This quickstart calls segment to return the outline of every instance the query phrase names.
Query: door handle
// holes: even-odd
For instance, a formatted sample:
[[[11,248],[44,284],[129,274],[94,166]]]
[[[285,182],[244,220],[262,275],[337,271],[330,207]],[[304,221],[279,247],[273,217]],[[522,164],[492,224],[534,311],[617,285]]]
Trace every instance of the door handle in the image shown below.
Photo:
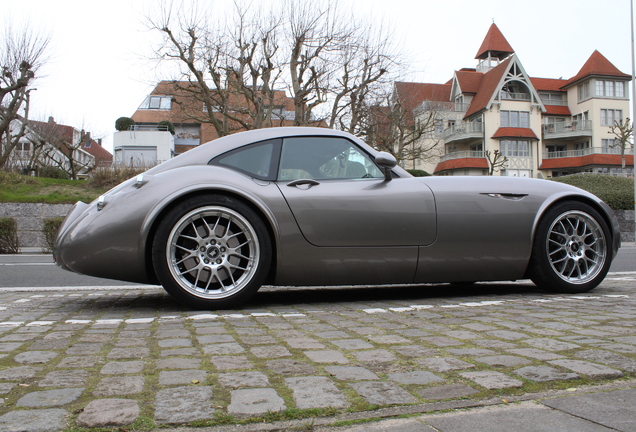
[[[287,184],[287,186],[292,187],[303,186],[307,186],[307,190],[308,189],[313,186],[316,186],[320,184],[318,181],[311,179],[298,179],[292,181]]]

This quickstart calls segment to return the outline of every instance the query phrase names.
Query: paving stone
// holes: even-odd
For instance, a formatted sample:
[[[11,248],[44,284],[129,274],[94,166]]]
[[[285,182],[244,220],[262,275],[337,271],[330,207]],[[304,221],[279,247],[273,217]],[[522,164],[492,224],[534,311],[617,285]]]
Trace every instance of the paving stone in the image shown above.
[[[244,356],[215,356],[210,358],[211,363],[218,369],[222,370],[243,369],[252,368],[253,364]]]
[[[348,381],[371,380],[379,380],[380,378],[374,373],[362,367],[356,366],[328,366],[324,368],[328,373],[336,377],[336,379]]]
[[[116,376],[112,377],[108,377],[104,378],[98,383],[93,392],[94,396],[106,396],[127,395],[139,393],[143,390],[144,379],[140,376]]]
[[[326,349],[325,345],[311,338],[302,337],[300,338],[285,338],[284,341],[286,343],[292,348],[299,349]]]
[[[21,366],[7,369],[0,371],[0,380],[14,381],[26,379],[33,378],[41,368],[34,367],[30,366]]]
[[[361,362],[365,363],[384,362],[391,362],[397,360],[396,356],[387,350],[381,349],[376,350],[358,351],[354,352],[354,356]]]
[[[404,390],[395,384],[387,382],[362,382],[350,384],[355,390],[371,404],[386,405],[412,403],[417,401],[414,396]]]
[[[24,343],[22,342],[10,342],[6,343],[0,343],[0,352],[9,352],[14,351],[20,348]]]
[[[66,354],[71,355],[86,355],[95,354],[99,353],[104,346],[104,343],[78,343],[73,345],[66,350]]]
[[[409,371],[411,372],[395,373],[390,373],[387,375],[389,380],[408,385],[415,384],[428,384],[433,382],[442,381],[442,378],[439,377],[431,372],[425,371]]]
[[[478,391],[469,386],[457,384],[453,384],[451,385],[445,385],[419,390],[417,393],[425,399],[432,400],[453,399],[466,397],[476,393],[478,393]]]
[[[332,381],[325,377],[309,376],[311,377],[301,377],[285,378],[285,383],[293,392],[293,396],[296,406],[301,409],[310,408],[325,408],[329,407],[340,408],[346,408],[349,404],[345,395],[335,385]]]
[[[526,365],[531,363],[531,361],[522,357],[513,356],[507,355],[495,355],[493,356],[489,356],[479,357],[475,359],[476,361],[490,365],[497,366],[509,366],[507,367]]]
[[[171,348],[184,347],[188,347],[192,346],[192,342],[190,339],[182,338],[169,338],[167,339],[159,339],[158,344],[160,348]]]
[[[376,343],[381,344],[391,345],[408,344],[412,343],[412,341],[403,337],[396,335],[373,335],[368,337],[368,339]]]
[[[350,362],[343,354],[338,351],[332,350],[319,350],[317,351],[304,351],[304,354],[308,357],[313,361],[317,363],[334,363],[345,364]]]
[[[201,359],[189,358],[170,358],[168,359],[161,359],[156,362],[156,369],[198,369],[201,365]]]
[[[214,416],[213,400],[212,402],[213,393],[211,388],[206,386],[198,387],[190,386],[165,389],[158,392],[155,401],[155,421],[158,423],[173,424],[186,423],[197,420],[209,419]]]
[[[77,357],[71,356],[63,359],[58,363],[57,368],[79,368],[92,367],[99,362],[100,358],[96,356],[87,356]]]
[[[48,340],[54,340],[69,339],[75,335],[75,332],[71,331],[56,331],[49,333],[44,336],[43,339]]]
[[[254,415],[263,414],[269,412],[278,412],[286,409],[284,401],[276,392],[273,388],[261,388],[259,389],[240,389],[231,391],[231,401],[227,408],[229,414],[242,415]]]
[[[554,368],[543,366],[526,366],[515,371],[520,377],[537,382],[542,382],[560,380],[568,380],[580,378],[578,374],[562,372]]]
[[[79,342],[98,343],[102,343],[110,341],[113,337],[113,335],[107,334],[86,334],[79,338]]]
[[[361,339],[344,339],[342,340],[333,340],[330,342],[337,346],[341,349],[350,350],[372,349],[375,346]]]
[[[355,332],[361,335],[383,334],[383,331],[379,329],[371,327],[351,327],[350,330]]]
[[[213,355],[220,354],[237,354],[245,352],[245,350],[240,344],[236,343],[217,343],[215,344],[207,345],[202,348],[205,354]]]
[[[627,345],[623,344],[613,344],[610,343],[606,344],[600,344],[596,346],[599,348],[629,354],[636,354],[636,346]]]
[[[284,347],[279,345],[272,345],[268,346],[261,346],[253,347],[249,350],[252,354],[259,358],[273,358],[288,357],[292,356],[292,353]]]
[[[433,336],[431,337],[423,337],[422,340],[431,344],[441,347],[455,346],[459,345],[463,345],[463,343],[452,339],[440,336]]]
[[[334,331],[318,332],[313,334],[317,337],[325,339],[344,339],[349,337],[349,334],[342,331],[336,330]]]
[[[50,409],[12,411],[0,416],[0,430],[8,432],[57,432],[66,428],[66,413],[65,409],[54,408]]]
[[[17,384],[11,383],[0,383],[0,394],[6,394],[12,390],[16,385]]]
[[[214,334],[212,335],[208,335],[198,336],[197,339],[199,343],[204,345],[208,344],[225,343],[232,343],[237,341],[232,335],[226,334]]]
[[[261,329],[253,328],[239,328],[235,329],[236,333],[242,337],[247,336],[265,336],[266,334],[265,330]]]
[[[222,327],[199,327],[195,329],[196,333],[201,335],[212,334],[223,334],[228,333],[226,329]]]
[[[164,371],[159,372],[159,384],[162,385],[193,384],[198,384],[192,381],[204,382],[207,378],[207,372],[203,370],[193,369],[188,370]]]
[[[269,381],[266,375],[261,372],[255,371],[248,372],[243,372],[223,373],[219,374],[218,379],[222,386],[234,388],[253,387],[265,387],[269,385]]]
[[[46,363],[59,355],[58,353],[51,351],[26,351],[15,356],[14,359],[16,362],[24,364],[31,364]]]
[[[281,359],[279,360],[271,360],[266,362],[267,368],[276,373],[282,375],[310,375],[316,373],[316,369],[312,366],[302,362],[294,360],[288,359]]]
[[[492,331],[489,331],[485,333],[496,338],[507,340],[518,340],[528,338],[528,335],[523,333],[506,330],[496,330]]]
[[[463,324],[462,327],[472,330],[477,331],[489,331],[496,330],[496,327],[491,326],[480,323],[470,323],[466,324]]]
[[[48,373],[39,383],[39,387],[77,387],[85,385],[89,373],[85,370],[75,369],[73,370],[59,370]]]
[[[28,393],[22,397],[16,402],[16,406],[21,407],[36,407],[59,406],[68,404],[73,402],[79,398],[84,390],[84,388],[70,388],[66,389],[60,389],[44,391],[40,391]]]
[[[576,352],[575,356],[592,362],[606,364],[610,365],[629,372],[636,372],[636,360],[627,357],[620,354],[610,352],[602,350],[585,350]]]
[[[123,374],[138,373],[142,371],[145,365],[144,361],[124,361],[122,362],[116,361],[105,363],[100,372],[103,375],[114,375]]]
[[[485,348],[465,348],[463,349],[447,349],[446,351],[451,354],[461,356],[483,356],[496,355],[496,352]]]
[[[426,348],[419,345],[403,345],[399,346],[392,347],[393,350],[405,356],[410,357],[430,357],[434,356],[439,355],[439,351],[432,349]]]
[[[79,415],[76,420],[77,425],[83,427],[96,427],[125,426],[133,423],[141,413],[137,401],[126,399],[98,399],[90,402]]]
[[[478,372],[466,372],[460,373],[461,376],[474,382],[488,389],[498,389],[516,387],[522,387],[523,382],[510,377],[502,373],[494,371],[480,371]]]
[[[419,329],[405,329],[401,330],[396,330],[396,333],[409,337],[417,337],[430,336],[430,333]]]
[[[445,358],[430,358],[418,360],[417,359],[417,363],[425,368],[438,372],[446,372],[454,370],[462,370],[476,367],[475,365],[455,358],[449,357]]]
[[[542,349],[550,351],[559,351],[570,350],[580,348],[580,346],[576,344],[561,341],[553,339],[545,338],[537,338],[535,339],[529,339],[522,341],[525,343],[535,348]]]
[[[543,361],[549,360],[553,360],[565,357],[564,356],[556,353],[541,350],[533,348],[521,348],[517,349],[509,349],[508,352],[519,355]]]
[[[445,332],[445,335],[452,338],[464,340],[470,340],[483,338],[483,336],[470,331],[466,331],[458,330],[454,331],[453,330]]]
[[[36,334],[30,334],[14,333],[16,334],[11,334],[4,336],[0,338],[0,342],[23,342],[37,338],[40,335]],[[0,332],[4,331],[0,328]]]
[[[163,350],[159,353],[161,357],[180,356],[197,356],[201,353],[195,348],[178,348],[176,349],[171,349]]]
[[[182,329],[168,329],[164,330],[159,330],[155,333],[155,337],[159,339],[168,338],[188,338],[190,335],[189,331]]]
[[[145,347],[132,347],[128,348],[113,348],[106,357],[112,359],[119,359],[140,358],[144,358],[149,357],[150,353],[149,348]]]
[[[569,369],[579,374],[587,376],[591,378],[617,378],[623,376],[623,372],[603,365],[579,360],[562,359],[550,361],[548,363]]]
[[[498,340],[479,339],[474,341],[474,344],[487,348],[504,349],[511,349],[517,347],[517,345],[511,343]]]

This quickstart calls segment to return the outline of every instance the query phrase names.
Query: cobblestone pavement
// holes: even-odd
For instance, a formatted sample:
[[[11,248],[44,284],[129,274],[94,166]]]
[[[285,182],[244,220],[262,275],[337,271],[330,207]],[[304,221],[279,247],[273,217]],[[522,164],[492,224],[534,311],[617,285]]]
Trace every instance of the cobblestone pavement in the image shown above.
[[[110,291],[26,292],[0,292],[0,431],[58,431],[67,428],[122,427],[126,430],[149,429],[167,424],[198,427],[254,421],[269,422],[297,419],[319,419],[328,426],[330,416],[350,413],[351,418],[377,417],[387,407],[399,407],[409,413],[469,406],[497,398],[514,400],[525,394],[628,382],[636,376],[636,273],[611,274],[596,291],[578,295],[553,295],[539,291],[529,282],[509,284],[478,284],[470,287],[436,286],[306,289],[264,289],[243,310],[210,312],[186,310],[157,288]]]

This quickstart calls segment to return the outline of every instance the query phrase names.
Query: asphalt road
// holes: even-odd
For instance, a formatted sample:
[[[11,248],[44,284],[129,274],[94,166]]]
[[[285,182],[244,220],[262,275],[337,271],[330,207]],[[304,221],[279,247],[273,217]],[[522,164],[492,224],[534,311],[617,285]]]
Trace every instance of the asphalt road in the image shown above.
[[[51,255],[41,254],[22,254],[20,255],[0,255],[0,289],[21,288],[29,287],[38,288],[57,288],[102,287],[111,286],[115,287],[136,286],[140,285],[125,282],[91,277],[75,274],[58,268],[53,262]],[[636,245],[630,244],[622,247],[612,265],[609,272],[631,272],[636,271]]]

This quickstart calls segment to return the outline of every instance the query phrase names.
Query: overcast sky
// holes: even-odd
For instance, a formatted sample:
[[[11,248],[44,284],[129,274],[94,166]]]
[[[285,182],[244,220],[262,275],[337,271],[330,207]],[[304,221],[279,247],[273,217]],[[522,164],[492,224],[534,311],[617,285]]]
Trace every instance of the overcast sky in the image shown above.
[[[569,78],[575,75],[596,48],[624,73],[631,74],[630,0],[537,0],[519,3],[508,0],[339,0],[344,5],[349,5],[362,13],[387,20],[397,28],[396,39],[401,40],[414,65],[411,81],[443,83],[451,78],[454,70],[477,65],[474,58],[490,25],[495,22],[519,57],[527,72],[534,77]],[[94,138],[103,137],[105,147],[111,151],[115,120],[122,116],[131,116],[162,75],[154,63],[145,59],[152,45],[153,33],[146,30],[141,21],[148,8],[159,3],[155,0],[0,0],[1,17],[18,23],[29,22],[51,35],[50,54],[52,58],[43,71],[45,76],[37,81],[32,98],[32,118],[40,120],[53,116],[57,122],[92,131]],[[232,0],[216,0],[217,3],[228,3]]]

